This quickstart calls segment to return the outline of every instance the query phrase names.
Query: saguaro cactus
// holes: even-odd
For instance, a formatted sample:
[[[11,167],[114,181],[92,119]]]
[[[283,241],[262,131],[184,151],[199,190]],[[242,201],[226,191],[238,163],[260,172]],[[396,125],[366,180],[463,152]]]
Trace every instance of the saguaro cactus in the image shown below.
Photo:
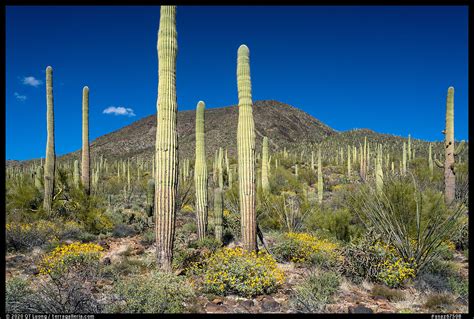
[[[178,158],[177,127],[176,68],[177,46],[176,17],[176,6],[161,6],[157,48],[158,52],[158,75],[159,83],[158,88],[157,111],[156,152],[155,212],[156,216],[155,230],[156,238],[157,265],[164,271],[171,271],[172,254],[174,239],[176,212],[176,201],[178,176]]]
[[[375,172],[376,182],[376,189],[378,193],[381,193],[383,188],[383,179],[382,160],[382,150],[381,145],[378,145],[377,149],[376,158]]]
[[[407,170],[407,159],[406,144],[407,143],[403,142],[403,146],[402,161],[402,175],[405,175]]]
[[[447,205],[451,204],[455,197],[455,156],[458,156],[464,150],[464,140],[455,150],[454,143],[454,88],[449,86],[446,105],[446,119],[445,130],[442,132],[445,136],[445,140],[444,144],[445,148],[445,160],[443,165],[439,160],[435,160],[436,165],[441,168],[444,168],[445,202]]]
[[[74,160],[74,170],[73,177],[74,185],[77,187],[79,187],[80,181],[79,162],[78,160]]]
[[[36,188],[41,192],[43,192],[43,184],[41,180],[43,177],[43,168],[42,166],[38,166],[36,169],[35,173],[35,177],[34,182]]]
[[[51,210],[54,190],[54,182],[56,164],[55,153],[54,129],[53,84],[53,70],[51,66],[46,67],[46,89],[47,111],[47,136],[46,155],[44,173],[44,200],[43,205],[46,212],[50,214]]]
[[[89,133],[89,89],[86,85],[83,89],[82,108],[82,176],[81,180],[84,187],[85,192],[88,196],[90,193],[90,156]]]
[[[199,101],[196,110],[196,137],[195,160],[194,176],[195,184],[196,206],[196,213],[197,225],[198,239],[203,239],[206,233],[208,213],[208,186],[207,188],[208,176],[205,152],[205,134],[204,125],[205,117],[204,113],[205,109],[205,104],[203,101]]]
[[[237,78],[239,103],[238,134],[237,143],[238,147],[239,191],[241,218],[241,232],[244,249],[251,251],[257,250],[256,233],[255,181],[255,132],[254,121],[252,111],[252,102],[250,68],[249,61],[249,48],[245,45],[241,45],[238,50],[237,67]]]
[[[318,179],[317,183],[318,189],[318,200],[319,204],[322,204],[323,196],[323,182],[322,169],[321,152],[321,148],[319,145],[318,154],[318,172],[317,170]]]
[[[154,179],[149,179],[147,183],[146,203],[146,209],[148,217],[152,217],[153,216],[154,200],[155,187],[155,183]]]
[[[264,192],[268,192],[270,189],[268,171],[269,164],[268,161],[268,139],[265,135],[265,137],[263,137],[262,150],[262,188]]]
[[[219,150],[218,162],[216,163],[217,167],[219,184],[215,189],[214,194],[214,214],[215,236],[217,241],[222,242],[223,232],[223,164],[222,147]]]
[[[430,177],[432,178],[433,176],[433,170],[434,170],[432,154],[432,145],[430,142],[429,146],[428,161],[430,173]]]
[[[347,149],[347,172],[349,179],[351,175],[351,156],[350,147],[348,144]]]

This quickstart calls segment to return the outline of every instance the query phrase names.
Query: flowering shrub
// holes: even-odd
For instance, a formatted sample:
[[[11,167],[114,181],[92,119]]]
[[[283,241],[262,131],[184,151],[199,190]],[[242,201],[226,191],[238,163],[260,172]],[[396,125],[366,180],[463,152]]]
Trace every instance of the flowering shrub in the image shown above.
[[[394,247],[379,240],[371,241],[364,240],[356,245],[349,245],[344,251],[344,259],[342,269],[345,275],[351,278],[356,282],[360,282],[362,278],[375,282],[381,282],[392,288],[402,286],[408,279],[416,277],[416,265],[412,257],[407,263],[398,255],[397,251]]]
[[[261,252],[249,252],[239,247],[234,248],[224,248],[219,250],[215,253],[210,255],[202,262],[198,263],[194,263],[190,270],[195,274],[202,276],[204,288],[207,292],[223,295],[235,293],[242,296],[249,297],[261,294],[267,294],[276,290],[276,288],[284,282],[284,274],[282,270],[278,269],[276,261],[268,254]]]
[[[9,248],[16,250],[29,249],[35,246],[43,245],[44,243],[57,241],[60,230],[59,226],[55,223],[43,220],[32,223],[6,223],[6,243]]]
[[[53,278],[56,278],[62,275],[66,272],[75,271],[73,272],[85,271],[93,264],[99,261],[100,253],[103,249],[102,247],[96,244],[90,243],[83,244],[83,243],[76,242],[71,244],[56,247],[52,252],[43,257],[39,266],[39,272],[43,275],[49,275]]]
[[[308,263],[312,261],[316,258],[322,257],[331,260],[336,260],[340,258],[337,252],[338,245],[326,239],[320,239],[308,233],[295,233],[292,232],[284,234],[284,238],[281,242],[274,246],[272,250],[279,260],[284,261],[291,261],[297,263]]]

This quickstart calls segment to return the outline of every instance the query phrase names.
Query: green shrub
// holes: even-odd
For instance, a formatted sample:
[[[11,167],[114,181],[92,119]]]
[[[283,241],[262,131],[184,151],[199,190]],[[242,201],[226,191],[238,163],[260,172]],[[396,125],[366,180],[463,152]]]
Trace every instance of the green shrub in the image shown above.
[[[398,254],[394,247],[390,246],[379,240],[373,239],[370,234],[356,242],[348,245],[343,249],[343,255],[344,257],[341,271],[355,283],[359,283],[365,279],[370,281],[383,283],[392,288],[402,286],[408,280],[415,277],[416,273],[415,269],[410,263],[406,263]]]
[[[284,282],[284,273],[278,267],[275,260],[269,255],[263,252],[248,252],[239,247],[233,249],[229,248],[224,248],[209,256],[202,261],[194,264],[190,269],[192,274],[200,276],[202,280],[203,287],[206,292],[222,295],[235,294],[242,296],[249,297],[262,294],[268,294],[273,292]]]
[[[197,240],[189,243],[188,246],[189,248],[204,249],[209,251],[212,253],[222,246],[222,244],[214,238],[209,236],[205,236],[202,240]]]
[[[337,239],[348,243],[353,238],[358,237],[362,231],[362,227],[357,222],[357,218],[346,209],[342,208],[334,211],[329,209],[323,209],[314,210],[314,211],[308,218],[306,224],[307,230],[315,230],[320,229],[325,230],[332,234]]]
[[[33,292],[29,286],[29,284],[27,280],[20,277],[15,277],[6,281],[5,300],[5,309],[7,313],[17,313],[34,312],[34,309],[30,309],[30,305],[29,301],[31,296]]]
[[[118,296],[117,300],[109,306],[108,311],[116,313],[176,313],[185,312],[187,305],[192,304],[194,296],[194,291],[190,288],[189,284],[184,277],[177,276],[173,274],[157,272],[153,272],[145,276],[133,276],[124,278],[117,282],[113,288],[114,293]]]
[[[286,233],[271,249],[272,252],[279,261],[283,262],[291,261],[297,263],[310,263],[315,262],[325,264],[335,264],[341,257],[338,252],[339,245],[326,239],[321,239],[307,233]]]
[[[302,284],[296,287],[291,297],[290,301],[293,306],[298,312],[313,313],[323,312],[326,304],[330,302],[332,297],[337,291],[340,285],[340,276],[336,273],[328,271],[315,271],[313,270],[307,277]]]
[[[40,220],[32,223],[17,223],[15,222],[6,224],[6,245],[9,250],[15,250],[19,251],[31,249],[36,246],[40,246],[53,241],[57,242],[60,234],[61,230],[58,224],[48,221]]]
[[[435,312],[439,312],[446,311],[450,310],[453,305],[454,301],[451,295],[444,293],[435,293],[428,296],[426,301],[424,305],[426,307],[430,310]]]
[[[112,233],[114,237],[122,238],[125,237],[132,236],[136,234],[136,231],[134,227],[130,225],[122,224],[118,224],[113,228]]]
[[[155,233],[154,229],[147,229],[142,235],[141,243],[146,246],[149,246],[153,244],[156,240]]]
[[[371,295],[375,297],[378,296],[383,297],[389,300],[390,301],[400,301],[404,299],[404,294],[401,290],[392,289],[386,286],[380,285],[374,285],[371,291]]]

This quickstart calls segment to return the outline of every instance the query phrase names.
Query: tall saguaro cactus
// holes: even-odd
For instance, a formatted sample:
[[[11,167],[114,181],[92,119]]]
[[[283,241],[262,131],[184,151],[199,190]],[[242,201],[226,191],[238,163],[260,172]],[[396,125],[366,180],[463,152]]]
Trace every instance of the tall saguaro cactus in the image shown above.
[[[78,160],[74,160],[74,166],[73,177],[74,185],[77,187],[79,187],[80,181],[80,175],[79,164]]]
[[[208,177],[205,152],[205,132],[204,128],[205,114],[204,116],[205,108],[205,104],[203,101],[199,101],[196,110],[196,123],[195,134],[196,138],[195,157],[194,179],[195,179],[196,209],[198,239],[200,240],[204,238],[206,233],[208,213],[208,189],[207,187]]]
[[[54,181],[56,164],[54,134],[54,110],[53,103],[54,105],[53,96],[53,70],[51,66],[46,67],[46,89],[47,111],[47,136],[46,155],[44,173],[44,200],[43,205],[46,212],[50,214],[51,210],[54,190]]]
[[[432,154],[432,145],[433,144],[429,143],[429,146],[428,161],[430,173],[430,176],[432,179],[433,175],[433,170],[434,170]]]
[[[215,236],[217,241],[222,242],[223,236],[223,158],[222,154],[223,154],[222,148],[219,148],[219,152],[218,161],[216,164],[217,168],[219,182],[218,187],[215,188],[214,193],[214,214]]]
[[[174,239],[176,212],[176,202],[178,175],[178,158],[177,127],[176,68],[177,46],[176,17],[176,6],[161,6],[157,48],[158,52],[158,75],[159,83],[158,87],[156,144],[155,150],[156,156],[155,208],[156,220],[155,224],[157,261],[159,268],[165,271],[171,271],[172,254]]]
[[[269,166],[268,159],[268,139],[266,136],[263,138],[262,149],[262,188],[264,192],[268,192],[270,190],[269,179],[269,174],[268,170]]]
[[[239,193],[241,217],[241,232],[244,249],[251,251],[257,250],[256,233],[256,205],[255,190],[255,132],[254,121],[252,111],[252,102],[250,68],[249,61],[249,48],[245,45],[241,45],[238,50],[237,67],[237,77],[239,104],[239,111],[237,139],[238,149],[239,189]]]
[[[317,183],[318,193],[318,200],[319,204],[322,204],[323,198],[323,181],[322,170],[321,151],[321,146],[319,146],[318,153],[318,166],[317,175],[318,179]]]
[[[445,145],[445,160],[443,165],[439,160],[435,160],[436,165],[441,168],[444,168],[445,202],[447,205],[451,204],[455,197],[455,156],[459,155],[464,150],[464,140],[455,150],[454,143],[454,88],[449,86],[446,104],[446,119],[445,130],[442,132],[445,136],[444,147]]]
[[[82,175],[81,180],[85,190],[86,194],[90,195],[90,156],[89,133],[89,89],[86,85],[83,89],[82,110],[82,171]]]

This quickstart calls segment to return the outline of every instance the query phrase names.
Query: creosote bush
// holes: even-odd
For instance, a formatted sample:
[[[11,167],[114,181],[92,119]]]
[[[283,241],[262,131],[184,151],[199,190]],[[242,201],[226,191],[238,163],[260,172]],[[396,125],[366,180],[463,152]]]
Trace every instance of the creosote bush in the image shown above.
[[[339,246],[337,243],[324,239],[318,238],[308,233],[294,233],[290,232],[283,235],[283,236],[271,249],[272,252],[278,260],[283,262],[288,261],[299,263],[309,263],[323,259],[323,262],[334,263],[341,258],[338,251]]]
[[[177,276],[171,273],[166,273],[154,271],[146,276],[131,276],[124,278],[115,285],[113,290],[116,300],[108,307],[108,311],[116,313],[176,313],[185,312],[187,307],[192,304],[195,294],[189,283],[187,282],[185,277]]]
[[[324,312],[325,306],[326,304],[330,303],[332,297],[337,291],[340,285],[340,275],[334,272],[328,271],[321,271],[313,269],[302,283],[295,288],[291,298],[291,303],[296,311],[306,313],[317,313]]]

